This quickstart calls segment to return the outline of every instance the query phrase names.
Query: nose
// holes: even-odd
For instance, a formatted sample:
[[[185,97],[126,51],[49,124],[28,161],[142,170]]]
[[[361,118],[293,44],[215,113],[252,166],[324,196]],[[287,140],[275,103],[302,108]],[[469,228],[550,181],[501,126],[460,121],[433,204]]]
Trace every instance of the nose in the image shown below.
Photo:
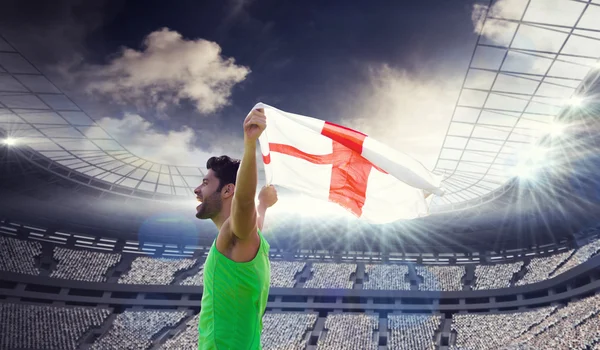
[[[199,196],[200,194],[200,187],[196,187],[198,188],[195,188],[193,192],[194,192],[196,196]]]

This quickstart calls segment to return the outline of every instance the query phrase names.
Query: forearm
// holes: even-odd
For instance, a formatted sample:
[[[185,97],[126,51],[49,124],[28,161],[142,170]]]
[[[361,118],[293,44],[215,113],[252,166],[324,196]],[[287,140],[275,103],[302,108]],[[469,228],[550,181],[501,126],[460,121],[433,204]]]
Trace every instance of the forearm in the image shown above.
[[[264,216],[268,207],[264,204],[260,202],[259,203],[257,206],[257,211],[258,215]]]
[[[235,193],[235,199],[239,205],[248,205],[253,204],[255,200],[257,184],[258,180],[256,160],[256,142],[245,142],[244,152],[237,175]]]
[[[257,221],[257,225],[260,231],[261,230],[262,231],[264,224],[264,220],[266,215],[267,207],[267,206],[262,203],[259,202],[258,206],[257,207],[257,216],[258,214]]]

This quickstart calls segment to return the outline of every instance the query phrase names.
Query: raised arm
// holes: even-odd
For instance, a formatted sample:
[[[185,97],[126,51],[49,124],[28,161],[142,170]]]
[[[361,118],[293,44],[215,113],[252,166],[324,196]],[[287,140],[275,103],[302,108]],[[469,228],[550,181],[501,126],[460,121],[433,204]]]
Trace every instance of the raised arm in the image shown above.
[[[277,202],[278,198],[277,196],[277,192],[274,186],[270,185],[271,186],[266,186],[262,188],[259,194],[258,199],[259,203],[257,208],[258,216],[257,223],[258,229],[262,231],[264,226],[264,221],[266,214],[266,210]]]
[[[244,240],[256,233],[258,225],[255,201],[257,182],[258,177],[257,173],[256,156],[256,141],[266,127],[266,117],[263,110],[253,110],[244,121],[244,152],[237,175],[235,190],[233,198],[230,221],[233,233],[239,240]]]

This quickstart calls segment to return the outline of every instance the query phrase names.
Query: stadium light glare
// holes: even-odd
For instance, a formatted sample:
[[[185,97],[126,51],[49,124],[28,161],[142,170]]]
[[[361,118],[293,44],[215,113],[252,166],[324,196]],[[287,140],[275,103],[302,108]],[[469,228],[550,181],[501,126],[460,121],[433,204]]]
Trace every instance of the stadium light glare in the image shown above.
[[[8,137],[3,140],[3,143],[8,146],[12,146],[16,144],[16,139],[9,137]]]
[[[523,153],[523,160],[526,162],[531,162],[535,164],[538,164],[545,161],[546,160],[546,156],[548,152],[548,149],[542,147],[536,146],[534,146],[527,150]]]
[[[579,107],[583,104],[584,100],[582,97],[574,96],[567,100],[566,99],[566,104],[567,104],[574,107]]]
[[[564,132],[567,126],[567,125],[561,123],[555,122],[554,122],[550,124],[548,130],[550,134],[554,137],[556,137],[561,136]]]
[[[533,166],[526,164],[518,164],[513,170],[513,174],[521,179],[530,180],[534,178],[535,174],[535,169]]]
[[[516,176],[522,179],[530,180],[534,178],[536,173],[536,170],[540,168],[548,165],[548,149],[537,145],[532,145],[531,148],[524,150],[519,154],[519,158],[517,163],[511,170],[513,176]]]

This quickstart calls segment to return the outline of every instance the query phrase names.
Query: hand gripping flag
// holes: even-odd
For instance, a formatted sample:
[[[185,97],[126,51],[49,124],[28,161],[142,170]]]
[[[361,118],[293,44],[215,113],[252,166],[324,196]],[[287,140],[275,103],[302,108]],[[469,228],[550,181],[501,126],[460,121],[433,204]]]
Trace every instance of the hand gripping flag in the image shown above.
[[[425,192],[443,196],[443,191],[440,187],[441,178],[432,174],[419,162],[407,155],[392,149],[362,133],[336,124],[313,118],[285,112],[259,102],[254,108],[263,108],[267,119],[267,127],[259,139],[267,183],[281,186],[321,200],[327,200],[338,204],[360,218],[373,223],[387,223],[403,219],[411,219],[428,215],[431,198],[425,199]]]

